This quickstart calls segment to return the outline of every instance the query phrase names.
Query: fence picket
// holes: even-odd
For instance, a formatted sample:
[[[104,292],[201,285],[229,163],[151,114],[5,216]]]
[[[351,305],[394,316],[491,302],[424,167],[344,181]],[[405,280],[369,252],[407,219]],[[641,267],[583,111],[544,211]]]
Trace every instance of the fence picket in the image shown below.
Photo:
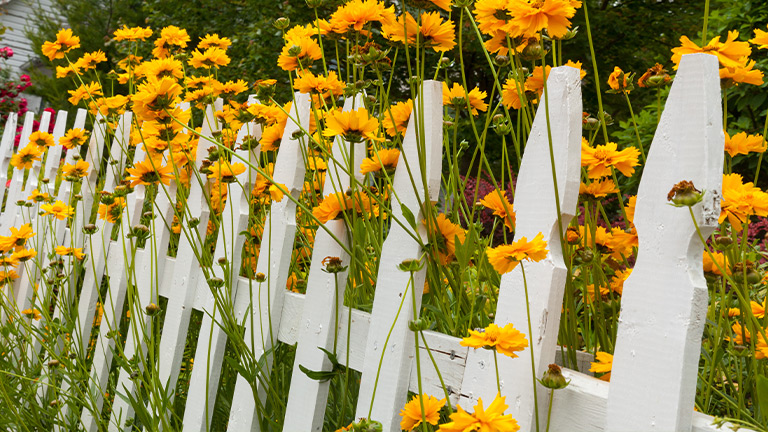
[[[304,308],[299,327],[299,338],[294,363],[284,425],[285,430],[322,431],[330,381],[311,380],[298,366],[315,371],[329,371],[333,365],[320,347],[332,351],[337,348],[333,346],[334,335],[341,330],[333,319],[337,312],[342,310],[350,257],[346,251],[351,247],[345,220],[332,220],[325,223],[325,228],[319,227],[315,238],[304,304],[312,306]],[[323,197],[348,190],[351,184],[350,174],[354,174],[359,183],[363,179],[359,168],[366,151],[365,143],[349,143],[339,136],[332,149],[332,156],[329,162],[323,192]],[[337,273],[325,273],[324,257],[339,257],[347,268]],[[362,96],[358,94],[355,98],[348,98],[344,105],[344,111],[351,111],[364,105]]]
[[[397,266],[405,259],[419,259],[422,254],[422,246],[413,236],[412,231],[394,221],[382,249],[377,281],[382,281],[377,286],[374,299],[371,320],[371,331],[368,337],[356,412],[356,417],[368,417],[381,421],[384,431],[399,431],[399,410],[405,405],[410,375],[411,359],[414,354],[414,334],[407,325],[413,318],[413,310],[419,311],[426,273],[426,266],[414,273],[411,289],[415,291],[416,305],[412,303],[409,288],[411,274],[397,270]],[[426,229],[422,222],[425,216],[420,210],[420,203],[427,199],[436,200],[439,186],[442,144],[442,85],[439,81],[424,81],[419,95],[414,103],[414,108],[404,137],[403,148],[393,180],[393,188],[396,192],[392,205],[392,220],[404,222],[402,206],[406,206],[416,217],[418,229],[417,235],[426,243]],[[422,143],[417,137],[417,132],[425,138]]]
[[[5,209],[2,220],[0,220],[0,231],[5,232],[19,220],[20,208],[16,203],[21,199],[24,179],[23,170],[18,170],[14,168],[11,177],[6,200]],[[23,148],[29,140],[32,130],[34,119],[34,113],[28,111],[25,115],[22,131],[20,135],[19,149]]]
[[[13,112],[8,114],[8,115],[0,144],[0,200],[4,197],[7,189],[8,173],[11,157],[12,157],[18,117],[17,113]],[[2,226],[2,221],[0,221],[0,226]]]
[[[717,228],[720,209],[724,141],[720,87],[717,58],[708,54],[693,54],[683,56],[649,153],[639,188],[634,220],[639,236],[638,256],[634,270],[624,285],[607,411],[607,430],[613,432],[636,430],[663,431],[690,431],[691,427],[702,336],[708,304],[708,289],[703,275],[702,258],[703,247],[688,210],[668,205],[666,198],[673,186],[683,180],[692,181],[697,188],[706,191],[704,201],[692,208],[705,239]]]
[[[524,431],[535,430],[535,416],[530,349],[533,349],[537,374],[544,372],[549,364],[554,363],[559,327],[559,321],[567,272],[563,259],[560,237],[575,213],[579,190],[580,175],[582,104],[579,73],[577,69],[565,66],[552,69],[547,81],[547,96],[542,98],[525,150],[517,181],[514,205],[516,214],[515,239],[525,237],[529,240],[542,232],[549,252],[547,258],[538,262],[523,263],[510,272],[502,276],[495,322],[500,328],[509,323],[526,335],[530,346],[515,359],[502,355],[498,356],[501,391],[510,406],[510,412]],[[497,393],[494,360],[489,350],[469,350],[460,403],[465,408],[473,406],[481,396],[487,406]],[[545,415],[548,394],[545,388],[538,384],[539,412]],[[551,131],[551,141],[557,180],[557,195],[551,168],[548,126]],[[529,334],[526,301],[530,308],[532,334]],[[523,270],[528,284],[528,295],[526,299]],[[549,101],[549,126],[544,111],[548,106]],[[563,217],[558,219],[558,206]]]

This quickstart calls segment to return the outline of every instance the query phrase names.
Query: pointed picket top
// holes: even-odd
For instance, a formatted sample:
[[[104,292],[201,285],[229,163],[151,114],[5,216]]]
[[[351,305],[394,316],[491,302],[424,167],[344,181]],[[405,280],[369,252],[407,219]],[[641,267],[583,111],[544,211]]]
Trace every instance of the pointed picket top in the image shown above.
[[[18,117],[18,113],[14,112],[8,114],[8,115],[0,144],[0,200],[3,197],[7,188],[6,183],[8,179],[7,175],[11,158],[13,154],[13,147],[16,134],[16,130]]]
[[[321,431],[323,426],[330,381],[323,382],[309,378],[300,367],[315,371],[330,371],[333,365],[321,348],[334,352],[334,335],[343,330],[338,328],[335,319],[343,308],[343,302],[351,256],[346,252],[351,244],[345,220],[329,220],[316,232],[304,304],[312,306],[304,308],[299,329],[299,337],[293,369],[285,419],[284,430]],[[359,183],[364,178],[360,172],[360,165],[366,152],[366,142],[350,143],[337,136],[332,149],[332,157],[328,160],[323,197],[339,192],[343,193],[351,187],[350,173],[354,174]],[[327,273],[324,261],[326,257],[339,257],[345,269],[337,273]],[[363,106],[363,96],[359,94],[345,101],[343,111],[350,111]]]
[[[62,147],[59,142],[66,132],[66,127],[68,116],[68,112],[65,110],[60,110],[57,114],[53,132],[54,145],[48,149],[46,158],[45,167],[43,173],[43,178],[49,180],[48,186],[51,190],[55,182],[55,177],[60,164],[61,155],[62,151]]]
[[[540,233],[547,244],[548,256],[539,262],[526,262],[502,276],[495,319],[495,323],[501,328],[510,323],[526,336],[530,346],[515,359],[502,355],[497,355],[502,394],[510,407],[507,412],[515,418],[523,431],[535,430],[536,420],[530,351],[533,347],[537,378],[554,362],[559,328],[559,321],[567,272],[563,259],[560,238],[576,211],[580,179],[582,104],[579,71],[566,66],[552,69],[547,81],[547,93],[541,100],[525,149],[515,189],[514,208],[516,214],[515,241],[525,237],[529,242]],[[469,349],[459,405],[469,410],[481,397],[486,407],[497,394],[494,360],[490,351]],[[543,387],[538,386],[539,414],[546,414],[547,393]],[[548,130],[551,134],[557,182],[557,194],[555,193]],[[532,336],[529,332],[523,269],[527,280]],[[549,105],[549,126],[545,111]],[[562,217],[558,218],[558,201]]]
[[[413,318],[413,311],[420,309],[426,272],[426,266],[414,273],[411,287],[411,273],[398,270],[397,266],[407,259],[419,259],[423,253],[421,245],[413,236],[417,235],[426,243],[427,239],[423,213],[420,208],[425,199],[436,200],[440,181],[442,143],[442,82],[429,80],[423,83],[420,94],[414,102],[414,109],[406,130],[401,153],[393,180],[392,214],[393,222],[382,249],[370,327],[356,412],[356,417],[369,417],[382,423],[384,431],[399,431],[400,411],[406,402],[414,348],[414,333],[406,326]],[[414,215],[417,226],[415,231],[403,215],[403,205]],[[415,291],[416,305],[411,299],[410,289]],[[417,138],[417,133],[424,138],[423,142]]]
[[[702,335],[708,304],[708,293],[702,266],[703,247],[687,208],[676,208],[668,204],[667,195],[675,184],[683,180],[692,181],[696,188],[705,191],[704,200],[692,208],[705,239],[717,226],[720,207],[724,143],[718,58],[708,54],[692,54],[683,56],[649,152],[639,189],[634,218],[639,238],[638,256],[633,272],[624,285],[608,402],[606,430],[612,432],[644,430],[651,431],[691,431]]]
[[[20,199],[27,198],[22,193],[24,179],[23,170],[19,170],[14,167],[12,173],[12,177],[8,186],[8,195],[5,201],[5,210],[3,216],[0,220],[0,232],[5,232],[16,223],[21,212],[17,203]],[[32,132],[34,119],[34,112],[28,111],[25,116],[22,130],[17,151],[25,147]]]

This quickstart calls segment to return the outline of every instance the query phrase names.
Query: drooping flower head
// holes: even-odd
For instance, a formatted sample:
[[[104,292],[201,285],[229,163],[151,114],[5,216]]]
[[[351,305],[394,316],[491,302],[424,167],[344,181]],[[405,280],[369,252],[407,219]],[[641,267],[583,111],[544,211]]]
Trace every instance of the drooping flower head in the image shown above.
[[[379,141],[384,140],[375,133],[379,131],[379,121],[374,117],[370,116],[365,107],[361,107],[354,111],[348,111],[334,110],[328,113],[326,120],[326,127],[322,134],[326,136],[343,136],[346,141],[353,142],[360,142],[364,139]]]
[[[631,146],[619,151],[616,143],[610,142],[604,145],[599,145],[593,148],[583,140],[582,143],[582,156],[581,165],[587,168],[589,178],[599,178],[611,175],[611,168],[614,168],[627,177],[631,176],[634,172],[634,167],[638,165],[640,152],[637,148]]]
[[[512,203],[511,204],[507,198],[506,193],[498,189],[496,189],[489,193],[479,201],[484,206],[492,210],[494,215],[499,217],[510,231],[514,230],[515,216]]]
[[[56,40],[52,42],[48,41],[45,42],[42,47],[42,53],[51,61],[58,59],[64,58],[66,53],[72,50],[80,47],[80,38],[73,35],[73,31],[70,29],[61,29],[56,36]]]
[[[708,44],[703,47],[699,47],[686,36],[681,36],[680,41],[682,46],[672,49],[673,54],[672,59],[676,70],[679,65],[682,55],[694,53],[707,53],[717,56],[720,62],[723,67],[737,67],[742,65],[746,62],[746,58],[751,54],[751,48],[748,42],[736,41],[739,35],[739,31],[729,31],[727,38],[725,42],[720,42],[720,36],[714,37]]]
[[[486,91],[481,91],[476,87],[467,93],[466,89],[457,83],[454,83],[450,89],[444,81],[443,86],[443,105],[451,105],[458,109],[466,109],[469,104],[472,115],[477,115],[478,111],[486,111],[488,106],[484,100],[487,96]]]
[[[443,398],[438,400],[436,397],[425,394],[414,396],[404,407],[400,413],[402,420],[400,424],[400,429],[409,431],[413,430],[420,426],[422,422],[422,403],[424,408],[423,417],[428,424],[437,425],[440,418],[440,411],[447,401]]]
[[[496,271],[501,274],[505,274],[512,270],[523,260],[535,261],[539,261],[547,257],[548,252],[546,248],[547,242],[543,240],[543,234],[539,233],[529,242],[525,236],[509,245],[501,245],[495,248],[488,248],[486,252],[489,261]]]
[[[528,342],[524,334],[519,331],[509,322],[503,328],[495,324],[491,324],[484,329],[469,330],[469,336],[464,338],[460,344],[466,346],[477,349],[478,348],[492,349],[501,354],[514,358],[519,357],[516,353],[522,351],[528,346]]]

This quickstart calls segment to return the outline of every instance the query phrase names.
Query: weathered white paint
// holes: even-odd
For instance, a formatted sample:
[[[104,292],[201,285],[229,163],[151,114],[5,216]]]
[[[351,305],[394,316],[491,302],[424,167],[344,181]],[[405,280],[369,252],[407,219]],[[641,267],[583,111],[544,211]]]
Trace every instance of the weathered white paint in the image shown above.
[[[421,204],[426,200],[436,201],[439,187],[442,147],[442,87],[439,81],[425,81],[415,102],[413,111],[404,138],[402,151],[393,180],[394,189],[391,218],[401,223],[393,222],[382,249],[377,280],[382,282],[377,287],[374,298],[371,328],[366,344],[366,354],[355,417],[369,417],[382,422],[384,432],[399,430],[399,410],[405,405],[414,352],[414,334],[408,327],[408,322],[413,320],[413,313],[420,310],[421,300],[426,272],[426,266],[412,274],[398,270],[397,266],[407,259],[419,259],[423,253],[422,244],[428,241]],[[418,230],[411,228],[404,217],[402,207],[406,206],[415,216]],[[415,303],[412,299],[411,289],[415,294]],[[413,237],[419,236],[421,243]],[[429,360],[423,359],[424,365]]]
[[[582,106],[579,70],[566,66],[552,69],[547,82],[547,93],[541,100],[525,150],[517,180],[514,208],[516,213],[515,240],[525,237],[530,241],[541,232],[549,252],[546,258],[538,262],[523,262],[510,272],[502,276],[495,322],[500,328],[510,323],[525,335],[530,345],[514,359],[501,354],[497,355],[502,396],[506,396],[512,416],[517,419],[522,431],[536,430],[535,403],[530,352],[533,348],[537,379],[554,362],[562,303],[567,272],[563,259],[560,239],[576,210],[580,180]],[[489,350],[472,350],[468,354],[467,369],[462,386],[463,397],[459,404],[465,407],[474,406],[480,396],[488,405],[497,393],[494,360]],[[539,412],[544,422],[548,394],[543,386],[538,385]],[[553,181],[549,131],[551,129],[551,143],[556,171],[557,185]],[[528,307],[530,311],[531,335],[529,329]],[[546,114],[544,109],[549,109],[549,126]],[[558,218],[558,200],[562,217]],[[525,280],[529,289],[526,297]]]
[[[676,208],[667,204],[667,194],[679,181],[688,180],[706,193],[703,202],[692,208],[705,239],[717,228],[720,207],[724,141],[717,57],[705,53],[683,56],[649,153],[639,188],[634,220],[639,236],[638,256],[633,272],[625,282],[611,378],[612,382],[607,414],[607,430],[614,432],[636,430],[685,432],[690,430],[696,387],[702,335],[708,304],[708,293],[702,266],[703,247],[687,208]]]

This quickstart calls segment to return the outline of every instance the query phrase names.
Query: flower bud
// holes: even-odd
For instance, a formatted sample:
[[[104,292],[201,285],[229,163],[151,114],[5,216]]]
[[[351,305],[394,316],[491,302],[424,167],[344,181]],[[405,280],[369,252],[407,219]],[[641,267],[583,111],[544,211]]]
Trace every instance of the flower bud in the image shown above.
[[[273,22],[273,26],[279,30],[283,30],[287,29],[290,25],[290,19],[283,17],[279,17],[281,18],[278,18]]]
[[[260,283],[266,281],[266,276],[264,273],[260,272],[255,275],[255,280]]]
[[[684,180],[675,185],[668,194],[667,200],[672,202],[672,205],[679,207],[685,206],[690,207],[702,201],[703,197],[703,193],[695,188],[692,182]]]
[[[415,272],[421,269],[423,265],[421,261],[417,259],[405,259],[398,265],[398,269],[404,272]]]
[[[88,224],[83,227],[83,232],[88,235],[91,235],[98,231],[98,229],[95,224]]]
[[[554,390],[559,389],[565,388],[568,384],[565,378],[561,373],[561,369],[558,365],[554,364],[550,364],[547,371],[545,371],[540,382],[544,387],[549,388]]]
[[[150,316],[153,316],[160,312],[160,307],[154,303],[151,303],[145,307],[146,314]]]

